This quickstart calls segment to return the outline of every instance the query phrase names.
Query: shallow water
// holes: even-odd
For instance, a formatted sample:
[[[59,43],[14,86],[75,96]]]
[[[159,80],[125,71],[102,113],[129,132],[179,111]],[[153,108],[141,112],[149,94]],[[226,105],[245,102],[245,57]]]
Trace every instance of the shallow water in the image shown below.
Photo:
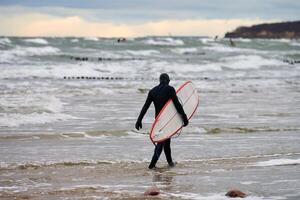
[[[147,37],[131,39],[124,43],[117,43],[115,39],[91,38],[0,38],[0,94],[0,195],[1,199],[117,199],[121,198],[144,199],[143,192],[152,185],[157,185],[162,192],[156,199],[226,199],[225,194],[230,188],[237,188],[248,194],[247,199],[300,199],[299,171],[300,155],[299,137],[300,105],[300,63],[291,63],[300,59],[300,42],[287,40],[236,40],[237,48],[230,47],[227,40],[214,41],[210,38],[190,37]],[[200,105],[196,114],[178,138],[172,139],[172,154],[177,163],[176,168],[168,168],[163,153],[158,165],[158,170],[152,171],[147,169],[154,147],[147,134],[153,121],[154,110],[152,106],[143,120],[144,128],[140,131],[134,130],[134,124],[146,97],[148,90],[157,84],[157,78],[161,72],[168,72],[171,77],[171,85],[177,88],[186,80],[192,80],[197,87],[200,97]]]

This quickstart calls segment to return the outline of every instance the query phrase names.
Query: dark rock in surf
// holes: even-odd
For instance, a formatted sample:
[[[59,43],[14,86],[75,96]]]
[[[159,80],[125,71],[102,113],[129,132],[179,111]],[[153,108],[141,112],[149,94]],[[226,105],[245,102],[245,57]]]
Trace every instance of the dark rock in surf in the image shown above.
[[[246,194],[237,189],[233,189],[229,191],[226,193],[226,196],[233,198],[240,197],[241,198],[245,198],[246,196]]]
[[[158,187],[156,186],[151,186],[151,187],[147,189],[144,193],[144,195],[146,195],[155,196],[160,194],[160,191]]]

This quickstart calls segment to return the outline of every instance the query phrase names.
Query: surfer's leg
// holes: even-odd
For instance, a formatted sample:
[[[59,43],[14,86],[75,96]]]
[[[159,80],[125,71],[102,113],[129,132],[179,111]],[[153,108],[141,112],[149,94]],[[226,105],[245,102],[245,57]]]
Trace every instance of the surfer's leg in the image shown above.
[[[173,163],[171,153],[171,148],[170,146],[171,140],[170,138],[165,141],[164,150],[166,156],[167,162],[170,164],[168,165],[173,165]]]
[[[164,146],[164,142],[160,142],[162,143],[158,143],[155,148],[153,157],[152,158],[151,162],[149,166],[149,169],[151,169],[155,167],[156,163],[158,160],[161,154],[162,150]]]

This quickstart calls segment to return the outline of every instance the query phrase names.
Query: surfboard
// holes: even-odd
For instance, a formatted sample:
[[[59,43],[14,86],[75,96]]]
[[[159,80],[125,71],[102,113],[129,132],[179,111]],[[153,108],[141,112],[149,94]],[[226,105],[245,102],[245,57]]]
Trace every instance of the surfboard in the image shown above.
[[[169,99],[157,116],[151,128],[150,134],[150,138],[153,143],[161,142],[171,137],[177,133],[181,130],[183,126],[183,122],[181,116],[177,111],[173,102],[172,99]],[[177,89],[176,93],[178,98],[181,103],[186,114],[189,120],[194,114],[199,104],[199,96],[197,90],[195,86],[191,81],[187,81]]]

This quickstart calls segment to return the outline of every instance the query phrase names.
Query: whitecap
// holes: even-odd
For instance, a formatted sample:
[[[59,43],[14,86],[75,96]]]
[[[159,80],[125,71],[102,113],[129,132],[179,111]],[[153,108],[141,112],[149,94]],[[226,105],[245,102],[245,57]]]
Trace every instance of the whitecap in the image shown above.
[[[33,43],[40,44],[44,44],[44,45],[48,44],[48,41],[46,39],[40,38],[33,38],[31,39],[24,39],[25,42]]]
[[[283,38],[279,39],[270,39],[270,41],[279,42],[284,43],[288,43],[292,40],[288,39]]]
[[[241,182],[241,184],[246,185],[258,184],[261,182],[253,181],[244,181],[246,182]]]
[[[11,42],[12,41],[8,38],[0,38],[0,44],[10,44]]]
[[[245,42],[252,42],[252,40],[247,38],[235,38],[234,41]]]
[[[214,42],[214,39],[210,38],[200,38],[200,41],[204,44],[211,43],[209,42]]]
[[[176,72],[176,74],[180,76],[181,75],[185,76],[185,75],[190,73],[193,72],[212,71],[220,71],[222,70],[219,64],[214,63],[200,64],[179,63],[178,63],[159,62],[153,63],[152,70],[156,72],[157,71]]]
[[[57,54],[61,51],[59,49],[51,46],[39,47],[23,47],[18,46],[15,48],[7,51],[3,51],[8,53],[6,54],[11,54],[17,56],[26,56],[43,55],[52,55]]]
[[[221,45],[217,44],[219,45],[207,46],[209,47],[203,47],[203,50],[206,50],[220,52],[233,52],[237,50],[231,47]]]
[[[0,63],[13,63],[15,64],[20,62],[22,60],[16,56],[11,52],[13,51],[7,50],[0,50]]]
[[[20,189],[19,188],[18,186],[0,186],[0,192],[1,192],[5,191],[3,192],[11,191],[16,192]]]
[[[39,67],[30,65],[23,65],[22,68],[14,67],[9,68],[11,69],[3,69],[1,74],[0,75],[1,78],[24,78],[37,77],[44,78],[46,77],[63,78],[64,76],[69,77],[83,76],[88,77],[92,77],[97,76],[97,75],[101,69],[106,70],[105,66],[103,65],[99,66],[93,63],[84,63],[82,64],[80,63],[76,65],[72,64],[56,65],[40,65]],[[109,74],[109,71],[105,72]],[[102,75],[106,75],[104,73],[104,71]]]
[[[184,132],[191,133],[193,133],[200,134],[208,132],[203,128],[199,127],[192,127],[188,126],[184,128]]]
[[[199,50],[196,48],[174,48],[176,49],[172,49],[172,52],[180,54],[189,54],[197,52]]]
[[[146,44],[160,46],[179,46],[184,45],[184,42],[182,40],[170,38],[151,38],[153,39],[149,39],[145,41]]]
[[[138,56],[150,56],[154,54],[159,54],[160,52],[156,50],[134,50],[136,51],[130,50],[126,50],[127,53]]]
[[[99,38],[97,37],[85,37],[84,40],[93,41],[99,41]]]
[[[254,166],[259,166],[264,167],[273,166],[290,165],[299,165],[300,163],[300,159],[271,159],[273,160],[264,161],[256,163]]]
[[[263,66],[278,66],[282,65],[282,61],[281,61],[274,59],[263,58],[263,57],[256,55],[238,55],[240,56],[230,57],[229,57],[222,59],[223,63],[221,65],[224,67],[232,69],[258,69]]]
[[[71,42],[75,42],[73,43],[80,41],[76,38],[74,39],[72,39]]]
[[[57,113],[61,112],[65,103],[64,103],[58,98],[54,96],[37,94],[38,95],[27,94],[29,95],[24,95],[20,96],[16,95],[4,95],[0,100],[0,105],[6,112],[17,111],[21,113],[28,113],[35,112],[39,113],[43,112],[52,113]]]
[[[0,115],[0,127],[17,127],[21,125],[36,124],[43,124],[50,123],[58,121],[64,121],[69,119],[73,119],[76,118],[72,116],[67,114],[57,113],[47,113],[43,112],[45,113],[41,113],[21,114],[15,114],[17,113],[9,114],[5,113]]]
[[[290,43],[291,46],[298,46],[296,47],[300,46],[300,43],[294,42]]]
[[[25,63],[23,58],[21,57],[32,56],[37,56],[52,55],[56,55],[60,53],[60,49],[51,46],[37,47],[22,47],[18,46],[13,49],[7,50],[1,50],[0,53],[1,53],[0,60],[1,63],[18,63],[20,62]]]
[[[125,137],[127,138],[129,136],[135,138],[143,137],[148,136],[148,132],[137,131],[135,130],[129,130],[131,131],[126,131],[126,135],[127,134],[129,135]]]
[[[258,54],[258,53],[262,54],[268,53],[267,51],[257,50],[256,49],[242,48],[228,46],[216,43],[211,43],[214,45],[203,47],[203,50],[207,50],[212,51],[223,53],[229,53],[233,52],[242,53],[251,53]]]
[[[63,111],[63,107],[64,103],[60,101],[61,100],[54,96],[44,95],[24,95],[20,96],[16,95],[8,95],[0,100],[0,107],[6,112],[0,114],[0,127],[16,127],[21,125],[32,124],[42,124],[49,123],[57,121],[62,121],[70,119],[76,118],[67,114],[62,113]]]
[[[104,87],[98,89],[101,94],[109,95],[114,93],[114,91],[113,90],[108,88],[102,88]]]

